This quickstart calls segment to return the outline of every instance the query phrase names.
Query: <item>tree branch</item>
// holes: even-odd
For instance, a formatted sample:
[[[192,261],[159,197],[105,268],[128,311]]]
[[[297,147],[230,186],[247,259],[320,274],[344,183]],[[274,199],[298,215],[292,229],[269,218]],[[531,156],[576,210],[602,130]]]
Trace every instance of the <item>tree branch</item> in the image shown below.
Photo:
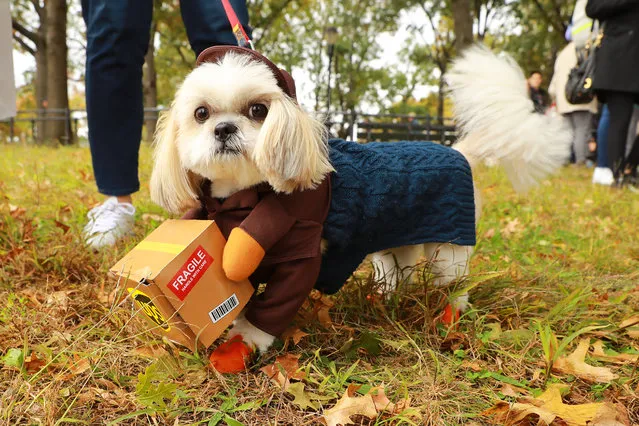
[[[557,31],[562,34],[564,33],[566,28],[562,29],[563,24],[562,23],[560,27],[557,24],[547,12],[538,0],[533,0],[533,2],[542,15],[545,20],[549,24]]]
[[[29,39],[36,45],[36,47],[40,46],[42,42],[42,38],[36,33],[32,31],[25,27],[12,17],[12,27],[13,29]]]
[[[13,36],[14,40],[16,40],[21,47],[30,54],[34,56],[35,56],[36,52],[36,50],[31,47],[15,32],[14,32]]]
[[[39,0],[30,0],[30,1],[39,17],[41,23],[44,19],[44,7],[40,5],[40,4]]]

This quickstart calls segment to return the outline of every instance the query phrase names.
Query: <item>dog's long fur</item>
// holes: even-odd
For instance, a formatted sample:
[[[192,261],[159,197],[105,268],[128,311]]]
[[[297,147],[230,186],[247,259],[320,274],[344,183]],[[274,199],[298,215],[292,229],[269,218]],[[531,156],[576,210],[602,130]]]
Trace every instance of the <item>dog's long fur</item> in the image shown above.
[[[325,129],[322,123],[304,111],[281,91],[269,68],[242,55],[228,54],[217,63],[201,65],[190,74],[178,91],[170,112],[162,116],[156,137],[155,165],[151,181],[151,196],[155,202],[174,213],[182,212],[196,202],[197,186],[204,177],[212,181],[212,197],[224,197],[261,182],[268,182],[276,191],[287,192],[314,187],[333,169],[329,160]],[[455,148],[464,155],[472,166],[486,159],[497,160],[503,166],[516,189],[524,190],[560,166],[568,156],[571,136],[560,120],[534,113],[532,103],[527,95],[525,78],[517,65],[509,57],[499,58],[484,47],[473,47],[453,63],[448,79],[462,136]],[[432,259],[437,284],[444,284],[468,274],[468,263],[473,247],[445,244],[424,244],[397,248],[371,255],[378,279],[385,279],[389,288],[395,288],[403,269],[414,264],[423,254]],[[266,351],[274,338],[253,326],[241,315],[228,335],[241,334],[246,342]],[[214,129],[222,122],[234,123],[238,130],[225,142],[216,139]],[[257,103],[268,105],[269,111],[263,122],[254,119],[245,111]],[[200,106],[206,107],[211,117],[203,122],[194,122],[193,111]],[[464,308],[468,297],[463,295],[457,302],[457,307]],[[477,214],[480,209],[477,195]]]

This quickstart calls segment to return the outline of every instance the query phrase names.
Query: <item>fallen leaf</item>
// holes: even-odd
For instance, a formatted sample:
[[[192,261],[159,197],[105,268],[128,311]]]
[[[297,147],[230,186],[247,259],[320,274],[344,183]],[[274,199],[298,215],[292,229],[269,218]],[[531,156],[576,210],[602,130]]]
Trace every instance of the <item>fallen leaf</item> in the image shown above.
[[[483,236],[484,239],[490,239],[494,237],[495,233],[496,232],[494,228],[491,228],[485,232]]]
[[[635,315],[621,322],[618,327],[621,329],[625,329],[629,337],[635,339],[639,339],[639,315]]]
[[[522,229],[519,219],[519,218],[512,219],[508,218],[506,224],[500,231],[503,237],[508,238],[513,235],[519,233]]]
[[[75,292],[75,290],[60,290],[49,294],[45,302],[46,306],[55,308],[64,311],[68,309],[69,302],[70,300],[69,295]]]
[[[33,374],[41,370],[47,363],[45,359],[39,359],[36,353],[33,352],[25,358],[23,365],[27,373]]]
[[[602,340],[599,340],[592,344],[593,350],[590,355],[603,361],[607,361],[622,364],[635,362],[639,359],[639,355],[636,354],[618,353],[614,355],[610,355],[605,353]]]
[[[9,209],[11,217],[16,218],[18,218],[22,216],[26,213],[26,209],[24,208],[9,204]]]
[[[590,345],[588,339],[582,339],[579,343],[577,348],[573,353],[566,357],[559,357],[553,364],[552,371],[560,373],[573,375],[591,383],[608,383],[619,377],[606,367],[597,367],[589,365],[585,361],[585,357],[588,351]]]
[[[617,426],[625,426],[622,422],[624,418],[623,413],[619,412],[614,405],[607,403],[591,403],[575,405],[568,405],[563,403],[560,390],[564,385],[552,385],[541,395],[537,398],[521,398],[518,402],[510,404],[503,401],[498,402],[495,406],[481,414],[491,418],[495,423],[507,426],[536,424],[540,425],[563,424],[570,426],[598,425]],[[552,423],[561,419],[564,423]]]
[[[143,357],[150,358],[158,358],[168,354],[166,350],[160,346],[156,345],[147,345],[145,346],[140,346],[131,351],[131,354]]]
[[[88,358],[79,356],[74,354],[74,362],[68,366],[69,369],[73,375],[78,375],[90,369],[91,367]]]
[[[465,369],[469,369],[475,372],[479,372],[483,370],[483,369],[479,364],[479,363],[475,361],[463,360],[460,366]]]
[[[508,384],[504,384],[500,390],[500,391],[503,395],[513,397],[517,397],[521,395],[525,395],[529,394],[528,390],[515,386]]]
[[[297,405],[302,409],[309,409],[307,408],[318,409],[317,404],[312,401],[309,394],[304,391],[305,387],[304,383],[300,382],[296,382],[289,385],[286,391],[294,397],[293,403]]]
[[[282,356],[277,357],[275,362],[259,369],[264,373],[276,384],[280,386],[283,390],[287,390],[290,386],[290,379],[299,380],[305,379],[306,375],[303,371],[299,371],[299,363],[298,365],[299,355],[287,354]]]
[[[159,222],[163,222],[166,218],[160,215],[154,214],[144,213],[142,216],[143,221],[147,222],[153,220]]]
[[[364,416],[373,419],[377,417],[377,411],[372,396],[369,394],[362,396],[352,396],[354,392],[350,385],[342,397],[331,409],[325,410],[322,417],[327,426],[347,425],[355,423],[351,420],[351,416],[358,415]]]
[[[385,394],[384,387],[378,386],[370,389],[368,393],[372,397],[375,407],[378,412],[385,411],[391,413],[395,413],[395,405],[389,400]]]
[[[293,326],[284,331],[281,337],[287,347],[289,340],[292,340],[295,345],[300,343],[301,339],[309,335],[309,334],[301,330],[299,327]]]
[[[69,230],[70,228],[71,227],[57,220],[54,220],[55,225],[62,230],[65,235]]]

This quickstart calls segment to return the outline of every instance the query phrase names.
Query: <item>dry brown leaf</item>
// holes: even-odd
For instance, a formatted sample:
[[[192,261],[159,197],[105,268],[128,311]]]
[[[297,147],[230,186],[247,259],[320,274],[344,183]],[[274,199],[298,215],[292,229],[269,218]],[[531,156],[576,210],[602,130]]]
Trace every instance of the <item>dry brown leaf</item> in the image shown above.
[[[41,370],[48,362],[44,359],[38,358],[36,353],[33,352],[25,358],[23,364],[25,369],[29,374],[33,374]]]
[[[356,390],[360,386],[354,387],[350,385],[340,400],[330,409],[324,411],[322,419],[329,426],[345,425],[354,424],[350,416],[359,415],[373,419],[377,417],[377,410],[375,404],[371,395],[369,394],[362,396],[353,396]]]
[[[496,232],[494,228],[490,228],[484,233],[483,238],[485,239],[489,239],[493,238]]]
[[[144,346],[140,346],[131,351],[131,354],[143,357],[152,358],[158,358],[168,354],[166,350],[162,347],[157,345],[146,345]]]
[[[26,209],[24,208],[9,204],[9,206],[10,216],[16,219],[23,216],[26,212]]]
[[[552,385],[541,395],[537,398],[522,398],[516,403],[511,404],[501,401],[492,408],[481,414],[490,418],[497,424],[508,426],[515,425],[528,425],[538,417],[536,424],[552,425],[554,421],[562,420],[564,425],[571,426],[597,425],[624,426],[624,415],[617,410],[615,406],[609,403],[593,403],[574,405],[567,405],[563,403],[560,390],[564,385]]]
[[[160,215],[147,213],[144,213],[142,216],[143,221],[148,222],[152,220],[159,222],[163,222],[166,218]]]
[[[625,328],[636,325],[639,325],[639,315],[635,315],[623,321],[619,324],[619,328]]]
[[[55,225],[63,231],[63,234],[66,234],[69,230],[70,228],[71,227],[57,220],[54,220]]]
[[[599,340],[592,344],[593,350],[590,355],[600,360],[622,364],[630,363],[635,362],[639,359],[639,355],[635,354],[630,354],[622,353],[615,355],[607,355],[604,350],[603,343],[601,340]]]
[[[513,397],[517,397],[521,395],[525,395],[529,394],[528,390],[515,386],[508,384],[504,384],[500,390],[500,391],[503,395]]]
[[[624,328],[626,332],[630,338],[637,339],[639,340],[639,315],[635,315],[625,320],[619,324],[619,328]]]
[[[56,291],[48,295],[47,300],[46,298],[45,304],[49,307],[51,307],[65,311],[68,309],[69,302],[70,300],[69,295],[76,292],[75,290],[59,290],[61,291]]]
[[[512,219],[508,218],[506,224],[500,231],[501,235],[506,238],[508,238],[513,235],[518,233],[523,229],[520,223],[519,218]]]
[[[589,365],[585,361],[585,357],[588,351],[590,345],[588,339],[582,339],[579,343],[577,348],[573,353],[566,357],[560,357],[554,362],[552,370],[559,373],[573,375],[591,383],[608,383],[619,377],[606,367],[597,367]]]
[[[293,326],[284,331],[281,337],[287,347],[289,340],[292,340],[295,345],[300,343],[301,339],[309,335],[309,334],[301,330],[299,327]]]
[[[299,355],[287,354],[282,356],[277,357],[275,362],[259,369],[264,373],[276,384],[280,386],[283,390],[287,390],[290,385],[290,379],[301,380],[305,378],[306,376],[305,372],[299,370]]]
[[[460,366],[465,369],[469,369],[475,372],[479,372],[483,370],[482,366],[477,362],[475,361],[463,360]]]
[[[73,355],[74,361],[68,368],[73,375],[78,375],[90,369],[91,367],[89,360],[85,357],[81,357],[77,355]]]

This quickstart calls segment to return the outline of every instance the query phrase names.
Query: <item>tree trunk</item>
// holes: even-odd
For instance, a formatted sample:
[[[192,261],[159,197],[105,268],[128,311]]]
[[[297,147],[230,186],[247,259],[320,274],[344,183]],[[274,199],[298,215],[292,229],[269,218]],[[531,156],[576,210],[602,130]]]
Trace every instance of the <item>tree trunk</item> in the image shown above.
[[[47,85],[47,115],[49,119],[46,128],[46,139],[53,141],[57,141],[63,144],[68,144],[72,142],[70,127],[71,120],[64,120],[68,115],[69,104],[68,99],[67,51],[66,36],[67,18],[66,20],[67,8],[66,0],[47,0],[46,5],[47,27],[46,31]]]
[[[442,67],[444,68],[440,68],[440,72],[438,94],[438,104],[437,108],[438,122],[440,126],[444,126],[444,110],[446,90],[446,83],[445,79],[446,67]]]
[[[36,63],[35,84],[35,91],[36,107],[38,110],[35,132],[35,136],[37,143],[41,143],[45,141],[47,123],[44,119],[46,115],[42,113],[42,109],[47,106],[47,81],[48,77],[47,66],[47,53],[44,29],[45,25],[41,24],[42,39],[42,43],[37,44],[37,49],[34,55]]]
[[[152,28],[150,40],[147,52],[145,56],[145,63],[143,69],[143,87],[144,99],[143,103],[145,108],[157,108],[157,75],[154,60],[155,52],[154,43],[154,39],[156,31],[156,25],[154,24]],[[157,123],[157,112],[145,112],[145,117],[150,117],[145,122],[146,131],[144,140],[152,143]]]
[[[470,0],[452,0],[452,13],[454,22],[455,44],[455,48],[458,55],[462,52],[463,49],[473,43],[473,18],[471,12]]]

